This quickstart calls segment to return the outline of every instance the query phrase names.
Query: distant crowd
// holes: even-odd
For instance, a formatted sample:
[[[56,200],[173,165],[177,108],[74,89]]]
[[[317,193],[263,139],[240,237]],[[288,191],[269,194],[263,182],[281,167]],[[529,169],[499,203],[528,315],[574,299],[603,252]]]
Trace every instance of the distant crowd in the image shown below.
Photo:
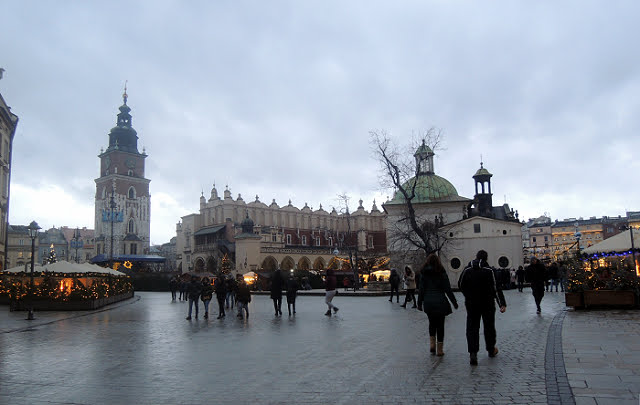
[[[464,297],[467,315],[466,326],[466,336],[471,365],[478,365],[477,353],[480,347],[479,329],[482,321],[484,333],[485,349],[491,359],[497,355],[495,319],[496,304],[501,312],[506,312],[507,305],[502,289],[517,288],[521,293],[526,283],[530,285],[538,313],[541,313],[541,302],[545,291],[566,290],[566,268],[563,263],[552,263],[548,268],[534,256],[526,269],[522,265],[517,269],[496,269],[489,266],[487,251],[479,250],[474,260],[466,266],[459,277],[457,284]],[[391,269],[389,279],[390,294],[389,301],[400,303],[400,285],[403,281],[406,291],[402,307],[406,308],[408,304],[417,309],[425,312],[428,318],[429,346],[431,354],[444,356],[444,332],[445,318],[459,307],[446,272],[437,255],[431,254],[416,273],[411,266],[406,266],[401,274],[397,269]],[[251,292],[242,275],[236,276],[220,274],[214,278],[193,276],[187,279],[173,277],[169,284],[173,301],[189,301],[187,320],[199,319],[199,302],[203,302],[205,319],[209,319],[209,304],[215,294],[218,305],[218,319],[224,318],[227,310],[236,308],[238,318],[243,319],[250,317],[248,305],[251,300]],[[289,317],[296,314],[296,299],[300,284],[292,273],[285,276],[279,268],[269,275],[270,291],[275,317],[282,316],[282,299],[286,297]],[[332,301],[337,293],[338,284],[335,271],[328,268],[325,278],[325,303],[327,307],[326,316],[330,317],[340,310]],[[345,289],[350,287],[349,279],[345,277],[342,282]]]

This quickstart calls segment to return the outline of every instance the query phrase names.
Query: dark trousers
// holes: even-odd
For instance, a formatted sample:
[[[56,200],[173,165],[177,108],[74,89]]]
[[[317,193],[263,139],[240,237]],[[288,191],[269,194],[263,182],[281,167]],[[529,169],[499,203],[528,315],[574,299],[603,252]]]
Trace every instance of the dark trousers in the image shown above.
[[[277,298],[272,298],[273,302],[274,308],[276,315],[280,313],[280,314],[282,313],[281,309],[282,301],[282,297],[275,297]]]
[[[389,301],[392,301],[394,294],[394,292],[395,290],[397,302],[399,302],[399,286],[397,285],[395,286],[391,285],[391,292]]]
[[[519,292],[523,292],[524,282],[525,281],[518,281],[517,283],[517,287]]]
[[[219,316],[225,316],[225,296],[216,296],[219,308]]]
[[[443,342],[444,336],[444,330],[445,316],[441,315],[427,314],[429,321],[429,336],[435,336],[438,342]]]
[[[295,304],[296,296],[291,296],[287,295],[287,303],[289,316],[290,314],[291,316],[292,308],[293,306],[293,312],[296,313],[296,309]]]
[[[416,301],[414,293],[415,293],[415,289],[407,289],[405,298],[404,305],[406,305],[408,301],[413,302],[414,306],[416,306]]]
[[[482,319],[484,333],[485,347],[487,351],[491,351],[495,347],[496,341],[495,318],[495,306],[493,303],[489,304],[465,303],[467,314],[466,334],[469,353],[477,353],[479,350],[479,334],[480,322]]]
[[[537,308],[540,308],[541,301],[544,295],[545,289],[541,286],[532,286],[532,294],[534,298]]]

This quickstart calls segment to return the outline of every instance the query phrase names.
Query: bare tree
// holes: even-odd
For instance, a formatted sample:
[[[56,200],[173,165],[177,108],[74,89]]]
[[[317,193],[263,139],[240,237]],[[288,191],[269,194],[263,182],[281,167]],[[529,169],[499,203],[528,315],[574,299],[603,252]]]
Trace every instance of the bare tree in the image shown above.
[[[354,282],[354,291],[359,288],[358,256],[357,239],[357,234],[354,239],[351,227],[351,216],[348,205],[350,197],[345,193],[337,196],[341,204],[340,214],[344,215],[346,220],[347,228],[346,234],[343,235],[344,241],[342,246],[347,248],[350,266],[353,272]]]
[[[432,128],[427,131],[418,135],[420,140],[412,142],[408,150],[401,150],[385,131],[374,131],[370,132],[372,148],[381,168],[380,183],[384,188],[392,188],[396,197],[401,196],[402,203],[398,210],[400,214],[396,222],[389,225],[387,238],[390,250],[407,255],[412,255],[418,252],[425,257],[434,252],[438,253],[448,241],[447,230],[443,229],[444,222],[441,215],[428,218],[417,212],[415,202],[418,191],[425,192],[417,189],[418,183],[417,178],[421,170],[418,163],[412,160],[414,153],[421,145],[429,148],[433,151],[441,149],[442,131],[436,128]]]

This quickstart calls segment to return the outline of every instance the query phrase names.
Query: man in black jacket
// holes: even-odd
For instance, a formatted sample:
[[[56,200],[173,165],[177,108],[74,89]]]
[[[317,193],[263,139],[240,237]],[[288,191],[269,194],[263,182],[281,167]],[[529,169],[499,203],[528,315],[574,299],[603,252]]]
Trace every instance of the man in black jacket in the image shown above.
[[[494,300],[497,301],[502,313],[506,311],[506,303],[503,293],[496,285],[494,272],[487,263],[488,254],[484,249],[477,252],[476,259],[469,263],[460,276],[458,286],[464,295],[467,314],[466,335],[471,365],[477,365],[477,353],[479,349],[479,337],[480,319],[483,323],[485,343],[489,357],[497,356],[495,321],[495,307]]]

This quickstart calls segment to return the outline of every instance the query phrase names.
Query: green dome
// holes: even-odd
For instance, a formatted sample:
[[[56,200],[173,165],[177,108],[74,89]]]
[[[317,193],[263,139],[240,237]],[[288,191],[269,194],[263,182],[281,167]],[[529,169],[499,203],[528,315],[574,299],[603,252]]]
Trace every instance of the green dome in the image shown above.
[[[416,195],[411,203],[424,203],[448,201],[456,201],[461,199],[456,189],[449,181],[442,177],[432,174],[427,175],[421,175],[412,178],[403,185],[403,188],[408,191],[412,188],[417,178],[417,183],[415,191]],[[404,197],[401,192],[396,192],[392,200],[387,204],[401,204],[405,202]]]

